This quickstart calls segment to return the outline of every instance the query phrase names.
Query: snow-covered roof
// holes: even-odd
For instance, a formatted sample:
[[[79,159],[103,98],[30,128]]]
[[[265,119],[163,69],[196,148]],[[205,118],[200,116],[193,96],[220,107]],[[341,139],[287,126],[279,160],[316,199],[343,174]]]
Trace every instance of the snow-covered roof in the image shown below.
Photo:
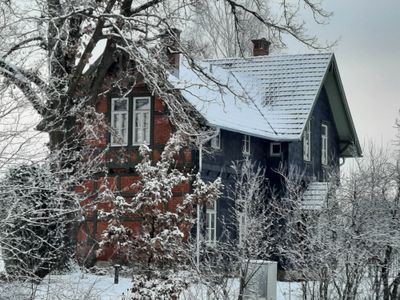
[[[274,55],[199,61],[194,64],[181,59],[180,63],[179,78],[171,74],[168,79],[196,109],[211,126],[262,138],[278,141],[289,141],[300,140],[307,121],[311,114],[322,87],[325,85],[339,138],[340,156],[351,157],[361,154],[361,150],[349,109],[333,53],[320,53],[318,54]],[[104,50],[105,43],[102,39],[96,46],[88,65],[93,67]],[[91,68],[86,66],[85,71]]]
[[[266,56],[212,60],[207,60],[200,63],[204,73],[228,85],[232,92],[226,87],[222,93],[215,83],[210,83],[209,79],[195,71],[184,62],[180,65],[180,79],[187,83],[180,87],[185,98],[192,103],[211,125],[255,136],[277,140],[293,140],[300,139],[304,127],[322,85],[323,80],[332,59],[332,53],[317,54]]]
[[[307,210],[319,210],[325,207],[326,207],[327,203],[328,191],[328,183],[326,182],[310,182],[306,190],[303,195],[302,208],[302,209]]]

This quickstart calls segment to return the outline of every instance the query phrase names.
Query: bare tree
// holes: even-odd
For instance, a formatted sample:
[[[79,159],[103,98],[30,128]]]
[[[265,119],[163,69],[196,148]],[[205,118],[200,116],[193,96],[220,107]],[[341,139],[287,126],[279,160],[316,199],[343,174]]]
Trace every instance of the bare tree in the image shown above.
[[[210,58],[248,56],[252,55],[250,41],[261,37],[265,37],[272,42],[272,46],[279,49],[285,47],[285,41],[284,36],[288,34],[298,39],[312,47],[323,48],[323,46],[316,44],[317,39],[311,36],[307,36],[304,25],[299,15],[300,11],[306,12],[309,8],[312,12],[315,20],[318,23],[326,22],[330,14],[322,9],[318,3],[287,1],[279,1],[275,3],[270,1],[237,0],[239,1],[207,1],[198,5],[191,26],[192,30],[184,36],[195,46],[201,51],[201,55]]]
[[[193,64],[193,59],[186,43],[180,43],[171,28],[176,27],[185,28],[198,15],[203,15],[208,12],[203,10],[215,2],[153,0],[149,1],[116,0],[98,1],[90,0],[78,2],[71,0],[61,2],[56,0],[22,1],[13,0],[2,2],[0,8],[4,18],[0,28],[0,35],[7,37],[1,47],[0,74],[6,79],[8,84],[19,89],[43,119],[39,127],[43,131],[48,132],[50,137],[50,147],[52,151],[60,150],[67,166],[74,161],[73,153],[80,150],[82,138],[80,118],[87,112],[87,107],[95,105],[99,94],[103,94],[113,89],[123,94],[128,93],[136,83],[144,81],[150,91],[163,99],[169,107],[176,125],[190,133],[194,133],[196,121],[192,116],[190,109],[186,107],[167,80],[167,72],[170,68],[166,53],[170,51],[180,52]],[[245,23],[256,20],[280,36],[287,34],[312,47],[318,47],[315,38],[307,36],[301,22],[296,22],[296,8],[287,1],[283,2],[280,18],[271,18],[261,1],[237,1],[227,0],[222,2],[225,12],[233,17],[234,33]],[[328,16],[318,4],[307,0],[303,3],[316,16]],[[87,73],[92,57],[96,55],[97,48],[102,42],[104,46],[94,66]],[[168,32],[176,46],[172,47],[171,40],[165,37]],[[181,123],[188,118],[188,122]]]
[[[320,299],[334,299],[353,300],[372,295],[376,299],[397,299],[399,279],[396,267],[398,263],[399,241],[399,177],[398,160],[392,160],[386,151],[371,148],[364,158],[358,162],[353,170],[341,178],[341,186],[332,191],[326,208],[306,215],[303,222],[304,230],[307,234],[303,235],[304,241],[302,251],[295,252],[295,262],[300,273],[305,282],[305,295],[311,295]]]

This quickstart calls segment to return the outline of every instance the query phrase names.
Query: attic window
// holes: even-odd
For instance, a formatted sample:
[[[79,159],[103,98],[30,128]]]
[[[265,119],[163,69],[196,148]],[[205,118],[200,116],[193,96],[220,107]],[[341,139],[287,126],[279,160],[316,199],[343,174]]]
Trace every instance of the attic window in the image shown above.
[[[303,135],[303,157],[304,161],[311,161],[311,125],[310,120],[308,120],[305,127]]]
[[[126,146],[128,143],[128,98],[111,98],[111,124],[114,131],[111,136],[111,146]]]
[[[134,104],[133,113],[133,132],[132,130],[133,138],[133,144],[136,145],[142,144],[144,143],[149,144],[150,140],[150,97],[138,97],[133,99]]]
[[[112,129],[111,136],[111,146],[122,146],[146,144],[150,144],[151,118],[151,97],[135,97],[133,98],[111,98],[111,125]]]
[[[280,157],[281,155],[281,143],[273,142],[274,143],[270,143],[270,156],[273,157]]]

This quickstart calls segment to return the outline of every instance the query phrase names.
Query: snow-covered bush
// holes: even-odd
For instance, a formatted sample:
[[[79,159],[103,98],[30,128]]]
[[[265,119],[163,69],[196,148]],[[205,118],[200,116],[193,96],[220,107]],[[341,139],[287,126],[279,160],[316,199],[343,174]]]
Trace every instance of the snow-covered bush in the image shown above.
[[[113,246],[118,251],[124,252],[129,261],[135,263],[136,267],[133,290],[134,295],[140,295],[140,298],[134,296],[130,299],[176,299],[180,292],[188,285],[190,277],[176,276],[181,272],[190,269],[191,252],[187,240],[191,229],[195,221],[194,217],[196,204],[204,205],[208,202],[216,201],[220,195],[220,179],[206,184],[199,175],[194,178],[191,174],[177,168],[175,159],[185,144],[185,139],[183,133],[176,133],[167,143],[159,161],[154,163],[151,159],[151,150],[146,146],[142,145],[139,152],[144,159],[135,167],[140,178],[132,187],[136,192],[131,201],[125,201],[122,197],[114,195],[110,190],[106,190],[99,200],[111,203],[112,210],[100,212],[103,218],[108,218],[108,228],[102,233],[101,247]],[[122,224],[123,217],[127,215],[133,215],[141,219],[140,230],[134,234]],[[190,183],[192,184],[192,189],[178,201],[174,197],[173,188]]]
[[[0,226],[0,240],[2,253],[7,273],[14,276],[35,277],[43,278],[52,270],[63,266],[71,253],[71,249],[67,234],[74,219],[72,211],[68,204],[69,193],[63,187],[59,180],[52,173],[48,167],[37,165],[22,165],[9,170],[5,178],[0,184],[0,203],[2,207]]]

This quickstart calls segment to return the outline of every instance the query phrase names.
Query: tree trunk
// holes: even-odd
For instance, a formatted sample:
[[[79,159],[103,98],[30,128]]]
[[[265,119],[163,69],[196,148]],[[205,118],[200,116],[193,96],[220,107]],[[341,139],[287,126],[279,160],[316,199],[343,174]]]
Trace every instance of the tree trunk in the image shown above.
[[[391,246],[387,246],[385,250],[384,262],[381,268],[381,275],[383,287],[383,300],[390,300],[390,296],[389,277],[389,270],[390,270],[389,266],[391,258],[392,250],[393,250]]]

